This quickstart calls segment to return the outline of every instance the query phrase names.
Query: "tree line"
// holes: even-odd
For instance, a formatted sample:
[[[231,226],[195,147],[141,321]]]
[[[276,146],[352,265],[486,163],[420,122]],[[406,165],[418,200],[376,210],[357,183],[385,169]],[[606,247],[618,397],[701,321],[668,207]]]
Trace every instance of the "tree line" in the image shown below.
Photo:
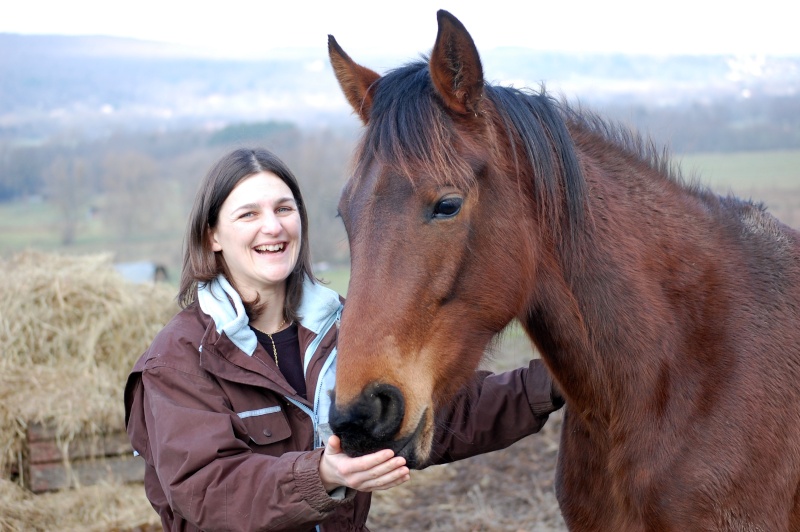
[[[167,263],[174,268],[179,265],[183,231],[199,183],[212,164],[225,152],[239,146],[266,147],[281,157],[297,175],[308,207],[313,260],[340,263],[349,260],[345,232],[336,217],[336,207],[355,139],[355,132],[347,130],[305,131],[290,123],[267,122],[256,124],[238,124],[214,131],[191,130],[170,132],[132,133],[121,132],[102,139],[87,140],[64,135],[36,145],[0,144],[0,203],[29,201],[33,198],[46,203],[56,212],[60,245],[68,249],[76,240],[87,216],[97,217],[113,236],[115,249],[124,250],[126,244],[144,239],[167,240],[163,249],[169,250],[169,257],[135,257],[122,255],[127,260],[155,260]]]
[[[313,260],[339,263],[349,260],[345,231],[335,218],[339,192],[347,176],[349,162],[358,132],[357,127],[320,130],[304,129],[290,122],[269,121],[234,124],[214,131],[197,127],[170,131],[121,131],[100,137],[90,137],[79,132],[63,131],[44,141],[24,143],[0,139],[0,204],[36,197],[48,203],[57,214],[60,245],[68,248],[78,239],[87,214],[99,218],[112,235],[118,250],[129,260],[138,260],[126,243],[159,238],[161,253],[170,255],[164,262],[178,266],[184,225],[199,182],[213,161],[234,146],[266,146],[284,159],[300,180],[309,208]],[[671,107],[633,106],[611,103],[600,109],[601,115],[636,128],[652,138],[656,145],[670,146],[672,153],[715,152],[779,149],[800,149],[800,95],[759,96],[750,98],[721,99]]]

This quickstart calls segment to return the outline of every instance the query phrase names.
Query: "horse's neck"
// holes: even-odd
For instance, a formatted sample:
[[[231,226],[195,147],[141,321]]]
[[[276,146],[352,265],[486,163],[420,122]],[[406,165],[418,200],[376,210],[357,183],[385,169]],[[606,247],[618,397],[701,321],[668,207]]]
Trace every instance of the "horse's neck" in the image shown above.
[[[557,379],[584,411],[592,410],[598,418],[609,419],[611,410],[637,398],[632,396],[635,390],[649,390],[649,378],[654,386],[663,363],[668,363],[687,332],[679,329],[689,321],[686,316],[676,316],[676,306],[703,307],[702,292],[690,290],[693,285],[702,285],[706,266],[701,262],[710,251],[701,249],[707,242],[695,241],[696,232],[691,228],[702,216],[695,197],[684,202],[675,197],[679,187],[661,187],[636,174],[602,181],[597,175],[598,167],[594,165],[589,197],[592,228],[587,237],[579,243],[581,259],[572,261],[556,258],[549,262],[561,266],[539,269],[537,281],[537,292],[523,321]],[[672,286],[676,278],[674,270],[679,268],[682,287]],[[663,292],[674,289],[667,297]]]

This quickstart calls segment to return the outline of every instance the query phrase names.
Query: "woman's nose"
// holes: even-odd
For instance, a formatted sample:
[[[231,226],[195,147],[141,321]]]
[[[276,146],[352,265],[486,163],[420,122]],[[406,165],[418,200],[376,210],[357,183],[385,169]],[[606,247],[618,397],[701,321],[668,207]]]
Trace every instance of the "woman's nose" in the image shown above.
[[[282,226],[278,217],[273,213],[267,213],[263,218],[261,227],[261,231],[266,234],[275,235],[281,232]]]

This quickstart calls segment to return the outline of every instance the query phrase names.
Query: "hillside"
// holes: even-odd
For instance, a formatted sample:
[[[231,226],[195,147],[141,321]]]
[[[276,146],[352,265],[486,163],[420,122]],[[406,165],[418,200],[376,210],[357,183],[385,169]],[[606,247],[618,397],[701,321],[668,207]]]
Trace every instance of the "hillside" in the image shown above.
[[[205,57],[194,50],[159,43],[104,37],[26,36],[0,33],[0,139],[37,139],[59,130],[80,131],[91,136],[119,128],[140,130],[193,127],[217,127],[228,122],[286,120],[309,127],[355,124],[327,63],[325,35],[317,49],[289,50],[256,61]],[[693,104],[706,105],[721,101],[739,102],[754,99],[797,98],[800,87],[800,58],[773,57],[687,56],[574,55],[513,48],[481,51],[487,79],[500,84],[537,88],[544,82],[550,91],[587,104],[608,107],[637,105],[652,108]],[[413,59],[423,50],[409,50],[406,57],[360,57],[355,59],[380,71]]]

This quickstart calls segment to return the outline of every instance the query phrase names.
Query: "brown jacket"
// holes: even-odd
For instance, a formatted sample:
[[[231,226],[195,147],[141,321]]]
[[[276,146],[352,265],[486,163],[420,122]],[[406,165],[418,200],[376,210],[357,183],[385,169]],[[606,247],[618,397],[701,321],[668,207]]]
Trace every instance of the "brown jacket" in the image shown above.
[[[151,503],[161,517],[164,530],[291,530],[352,531],[365,530],[371,495],[348,489],[344,499],[331,499],[322,486],[318,470],[322,451],[315,433],[316,418],[312,419],[318,378],[328,358],[335,357],[336,327],[330,328],[317,345],[306,371],[308,401],[295,394],[274,364],[258,344],[255,357],[244,353],[196,302],[175,316],[134,366],[125,390],[126,424],[133,448],[145,461],[145,490]],[[506,447],[526,435],[539,431],[555,407],[551,401],[551,379],[537,359],[529,367],[498,375],[481,372],[450,404],[453,409],[441,415],[437,426],[447,428],[436,435],[433,463],[447,462]],[[298,331],[303,354],[318,335],[301,323]]]

